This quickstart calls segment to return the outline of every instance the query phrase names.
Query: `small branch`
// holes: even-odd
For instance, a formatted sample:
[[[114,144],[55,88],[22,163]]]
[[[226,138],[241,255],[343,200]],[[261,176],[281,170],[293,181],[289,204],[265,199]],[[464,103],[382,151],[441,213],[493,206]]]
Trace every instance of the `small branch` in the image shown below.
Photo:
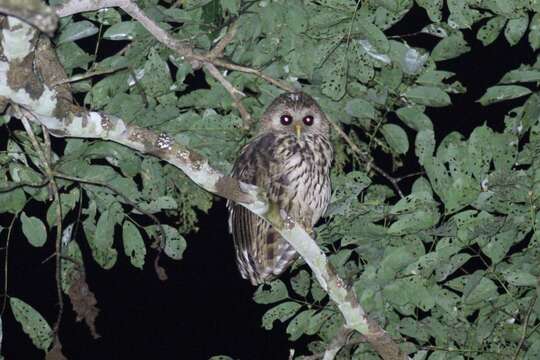
[[[403,179],[398,180],[390,175],[385,171],[373,163],[373,160],[368,157],[350,138],[343,130],[343,129],[332,120],[330,120],[331,125],[341,138],[343,138],[349,146],[353,152],[357,154],[361,160],[365,163],[368,170],[371,168],[375,170],[378,174],[382,176],[388,181],[389,181],[396,191],[401,198],[404,198],[404,195],[397,183]]]
[[[243,97],[246,95],[240,91],[233,86],[220,72],[214,65],[209,63],[205,63],[204,67],[227,91],[230,95],[234,102],[243,120],[243,129],[249,129],[252,122],[251,116],[243,104],[242,105],[241,99],[239,96]]]
[[[20,216],[17,212],[13,217],[10,223],[8,230],[6,241],[5,252],[4,257],[5,261],[4,266],[4,287],[3,300],[2,307],[0,311],[0,317],[3,316],[6,308],[8,296],[7,292],[8,290],[8,274],[9,245],[12,231],[15,220]]]
[[[53,83],[53,86],[61,85],[62,84],[75,82],[87,79],[95,76],[113,73],[122,70],[127,69],[127,67],[117,67],[119,68],[106,69],[91,71],[73,76],[71,78],[63,80]]]
[[[41,31],[46,33],[50,36],[52,36],[57,27],[58,19],[57,15],[47,6],[40,0],[28,0],[24,1],[18,0],[2,0],[0,3],[0,12],[8,15],[16,17],[29,23],[36,27]]]
[[[55,340],[59,341],[58,337],[60,324],[64,308],[63,296],[61,286],[62,282],[61,265],[61,258],[60,260],[62,241],[62,216],[61,201],[57,184],[54,177],[50,161],[51,156],[46,154],[51,154],[50,144],[50,140],[48,136],[48,132],[44,131],[45,142],[49,147],[46,152],[43,151],[28,121],[27,117],[23,115],[21,118],[23,125],[38,156],[44,167],[50,182],[49,183],[54,196],[54,200],[56,200],[56,233],[55,252],[56,254],[55,273],[57,293],[57,297],[59,308],[56,321],[53,327],[53,329]]]
[[[522,333],[517,347],[515,353],[513,357],[513,360],[517,360],[520,352],[527,337],[527,330],[530,317],[536,301],[538,296],[534,295],[528,307],[523,323],[522,329]]]
[[[220,58],[223,56],[224,50],[229,43],[233,40],[236,34],[238,26],[236,22],[233,22],[229,27],[225,34],[208,54],[207,56],[212,59],[216,58]]]

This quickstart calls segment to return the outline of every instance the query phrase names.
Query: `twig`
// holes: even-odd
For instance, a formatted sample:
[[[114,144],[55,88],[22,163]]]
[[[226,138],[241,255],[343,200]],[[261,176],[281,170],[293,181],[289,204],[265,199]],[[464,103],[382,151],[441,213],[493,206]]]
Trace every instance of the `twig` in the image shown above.
[[[31,1],[11,0],[2,0],[0,3],[0,13],[10,15],[16,17],[29,23],[51,36],[53,35],[57,27],[58,18],[50,8],[46,4],[41,1]]]
[[[246,95],[240,91],[233,86],[220,72],[214,65],[209,63],[205,63],[204,67],[227,91],[230,95],[234,102],[236,107],[240,113],[243,120],[243,125],[244,129],[249,129],[251,124],[252,120],[251,116],[245,107],[242,103],[239,96],[243,97]]]
[[[356,153],[359,157],[365,164],[367,169],[373,168],[378,174],[382,176],[388,181],[389,181],[396,191],[401,198],[404,198],[404,195],[400,188],[398,184],[398,180],[391,176],[385,171],[373,163],[373,160],[368,157],[350,138],[343,130],[340,126],[336,124],[333,120],[329,119],[332,126],[339,136],[344,139],[354,153]]]
[[[522,333],[517,347],[514,356],[513,355],[513,360],[517,360],[522,347],[527,337],[527,330],[530,317],[531,314],[535,303],[537,299],[536,293],[532,299],[527,310],[523,323],[522,329]]]
[[[234,38],[236,34],[237,30],[238,27],[237,22],[233,22],[229,27],[226,33],[225,34],[208,54],[208,57],[212,59],[213,58],[219,58],[223,56],[223,53],[225,48]]]
[[[127,69],[127,67],[119,67],[117,68],[107,69],[91,71],[73,76],[71,78],[59,81],[52,84],[52,86],[55,86],[67,83],[70,83],[79,81],[99,75],[101,75],[113,73],[122,70]]]
[[[55,246],[56,258],[56,262],[55,266],[56,272],[55,276],[56,280],[57,297],[59,307],[56,321],[53,327],[53,331],[55,340],[58,340],[59,330],[64,308],[63,296],[61,286],[62,282],[61,265],[60,254],[61,256],[62,234],[62,216],[61,201],[57,184],[54,177],[50,161],[50,139],[48,136],[48,131],[44,131],[45,144],[49,147],[45,153],[39,144],[35,135],[28,121],[27,116],[30,114],[22,114],[21,119],[22,123],[38,156],[43,164],[49,180],[50,187],[56,201],[56,241]]]
[[[404,175],[400,177],[395,178],[396,182],[398,182],[398,183],[408,178],[423,175],[425,175],[425,171],[419,171],[410,174]]]
[[[13,226],[15,221],[18,217],[18,213],[13,216],[13,217],[10,223],[8,230],[6,241],[5,251],[4,278],[4,290],[2,308],[0,312],[0,316],[3,316],[7,303],[8,293],[7,295],[8,285],[8,265],[9,247],[10,239]]]

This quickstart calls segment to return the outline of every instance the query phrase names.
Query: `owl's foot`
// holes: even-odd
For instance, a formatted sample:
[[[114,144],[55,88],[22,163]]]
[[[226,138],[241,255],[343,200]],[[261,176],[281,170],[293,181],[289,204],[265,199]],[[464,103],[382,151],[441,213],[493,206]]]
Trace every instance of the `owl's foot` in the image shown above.
[[[265,215],[266,215],[268,221],[275,227],[279,229],[283,227],[284,223],[284,219],[282,217],[280,213],[280,208],[276,202],[269,201],[269,207]]]

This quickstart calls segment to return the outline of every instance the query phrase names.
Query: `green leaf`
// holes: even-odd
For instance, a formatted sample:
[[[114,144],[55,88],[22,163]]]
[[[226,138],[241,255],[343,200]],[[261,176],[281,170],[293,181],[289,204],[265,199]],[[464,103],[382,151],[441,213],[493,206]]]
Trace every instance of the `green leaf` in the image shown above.
[[[277,320],[284,322],[293,316],[301,307],[301,305],[295,302],[289,301],[280,304],[272,308],[265,312],[262,319],[262,326],[267,330],[272,330],[274,321]]]
[[[17,188],[7,192],[0,192],[0,213],[8,212],[14,214],[20,212],[24,207],[26,203],[26,196],[24,192],[21,188]]]
[[[145,64],[144,69],[144,75],[141,80],[141,83],[150,96],[159,96],[171,91],[172,80],[169,68],[167,64],[159,55],[156,50],[152,50],[149,55],[148,60]]]
[[[123,22],[117,23],[111,26],[107,29],[103,35],[103,38],[109,40],[118,40],[122,41],[129,40],[133,40],[136,36],[140,30],[137,21],[125,21]]]
[[[529,28],[529,33],[528,37],[529,43],[531,47],[533,50],[537,50],[540,46],[540,13],[535,13],[535,14],[532,19]]]
[[[500,16],[496,16],[488,21],[479,30],[477,34],[477,39],[481,41],[484,46],[488,45],[495,41],[499,35],[507,21],[505,17]]]
[[[540,70],[534,69],[516,69],[518,70],[513,70],[504,75],[500,82],[501,83],[505,84],[521,82],[535,82],[540,81]]]
[[[451,104],[450,98],[446,92],[437,87],[429,86],[415,86],[410,88],[405,92],[404,96],[413,102],[420,105],[424,105],[436,107],[443,107]]]
[[[21,215],[22,230],[25,236],[28,240],[30,244],[36,247],[40,247],[44,245],[47,239],[47,230],[45,226],[41,220],[35,217],[29,217],[23,212]]]
[[[426,166],[433,156],[435,149],[435,144],[434,131],[430,129],[431,130],[423,130],[419,132],[416,137],[415,144],[415,152],[419,160],[420,164]]]
[[[504,279],[511,284],[517,286],[529,286],[533,287],[538,285],[540,282],[540,278],[537,277],[527,272],[521,271],[508,271],[504,273]]]
[[[308,293],[310,288],[311,278],[309,273],[305,270],[300,270],[295,276],[291,278],[291,285],[294,291],[299,295],[303,297],[306,297]]]
[[[96,225],[95,241],[94,243],[98,248],[104,249],[112,247],[114,240],[114,228],[117,222],[115,216],[108,210],[101,214]]]
[[[338,100],[342,98],[345,93],[345,87],[347,79],[346,74],[346,60],[345,56],[339,56],[331,61],[329,67],[328,72],[324,78],[321,88],[322,93],[326,95],[330,98],[334,100]]]
[[[254,294],[253,298],[256,303],[263,304],[268,304],[277,302],[284,299],[288,298],[288,292],[286,286],[281,280],[277,279],[267,284],[260,285]]]
[[[374,106],[369,102],[361,98],[354,98],[356,99],[349,100],[346,105],[345,110],[349,115],[360,118],[364,118],[375,119],[376,115],[376,111]]]
[[[425,9],[431,21],[435,23],[439,23],[442,19],[443,0],[416,0],[416,3],[421,7]]]
[[[307,30],[308,24],[308,15],[301,2],[293,1],[288,1],[285,14],[285,21],[288,30],[294,33],[299,34]]]
[[[62,30],[58,38],[57,45],[64,43],[71,42],[91,36],[98,33],[98,29],[94,24],[87,20],[77,21],[79,22],[70,23],[64,28]]]
[[[176,228],[164,224],[163,227],[165,231],[165,235],[166,239],[165,248],[164,250],[167,255],[173,259],[177,260],[181,260],[187,245],[185,238],[180,234]]]
[[[529,19],[527,15],[519,18],[513,18],[509,20],[505,29],[504,33],[506,38],[510,45],[516,45],[523,36],[528,26]]]
[[[400,126],[393,124],[386,124],[381,128],[381,132],[389,145],[394,151],[400,154],[404,154],[408,151],[409,147],[409,143],[408,138],[406,133]]]
[[[290,335],[288,340],[294,341],[301,337],[305,332],[309,324],[311,317],[315,314],[316,310],[310,309],[309,310],[305,310],[300,313],[291,321],[287,327],[286,332]]]
[[[129,221],[125,221],[123,225],[123,232],[122,236],[124,247],[125,254],[130,257],[130,260],[133,266],[142,269],[144,265],[146,252],[146,248],[142,237],[138,229],[133,223]]]
[[[482,250],[491,260],[493,264],[497,264],[502,261],[510,249],[514,242],[518,236],[515,230],[511,230],[498,233],[492,236],[486,244],[482,246]]]
[[[387,53],[389,49],[389,43],[385,35],[381,29],[375,25],[369,22],[364,21],[362,22],[356,22],[354,25],[358,27],[358,31],[363,35],[364,35],[371,45],[375,47],[379,52],[383,53]]]
[[[335,312],[328,310],[324,309],[322,310],[311,317],[307,328],[305,332],[305,333],[309,335],[313,335],[320,331],[321,326],[335,314]]]
[[[470,48],[466,41],[465,41],[461,32],[456,32],[447,37],[442,39],[435,47],[432,51],[431,58],[435,61],[440,61],[452,59],[469,51]]]
[[[499,85],[488,88],[486,92],[478,101],[484,106],[495,103],[507,100],[518,98],[526,95],[531,94],[531,90],[525,87],[517,85]]]
[[[14,317],[22,326],[24,332],[29,336],[36,347],[45,351],[49,349],[53,339],[53,333],[51,328],[42,315],[29,305],[23,301],[14,297],[10,297],[10,304]]]
[[[82,49],[74,42],[66,42],[56,48],[56,52],[58,56],[60,61],[66,70],[66,71],[70,71],[77,68],[87,69],[88,63],[92,61],[93,57]]]
[[[397,116],[408,126],[416,131],[420,131],[426,129],[433,130],[433,126],[431,121],[429,117],[424,113],[424,108],[421,106],[409,106],[398,109],[396,112]]]

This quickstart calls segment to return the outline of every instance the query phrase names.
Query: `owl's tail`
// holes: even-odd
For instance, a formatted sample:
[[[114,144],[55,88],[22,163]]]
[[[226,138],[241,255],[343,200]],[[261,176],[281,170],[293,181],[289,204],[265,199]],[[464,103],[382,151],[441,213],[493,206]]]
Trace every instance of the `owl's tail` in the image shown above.
[[[250,280],[253,285],[269,282],[285,271],[296,259],[298,255],[292,246],[281,237],[278,232],[273,229],[270,224],[241,206],[234,206],[230,220],[231,231],[233,235],[236,253],[237,263],[240,272],[243,278]]]

